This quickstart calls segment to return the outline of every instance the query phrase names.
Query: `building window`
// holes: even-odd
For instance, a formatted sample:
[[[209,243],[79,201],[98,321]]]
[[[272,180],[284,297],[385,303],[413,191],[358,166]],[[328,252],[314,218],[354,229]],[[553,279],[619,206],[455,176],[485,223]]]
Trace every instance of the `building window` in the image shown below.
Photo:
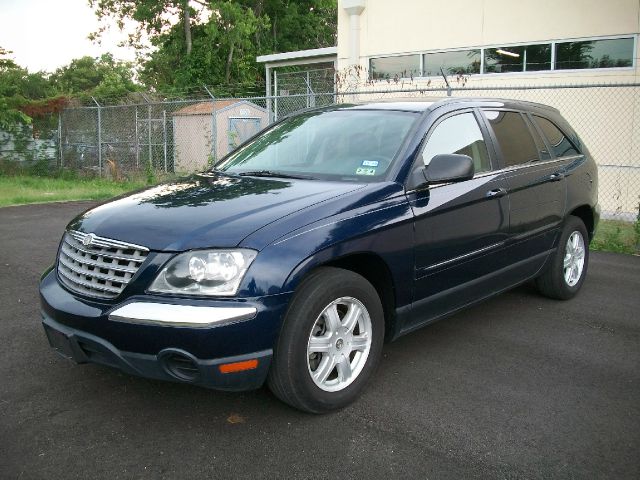
[[[558,42],[555,46],[556,50],[555,52],[556,58],[555,69],[559,70],[564,69],[587,69],[621,67],[631,67],[633,63],[633,50],[634,42],[633,38],[622,38],[618,39],[612,39],[568,42]]]
[[[420,76],[420,55],[409,55],[386,57],[370,58],[370,75],[372,79],[407,78]]]
[[[467,49],[373,58],[369,60],[370,78],[374,80],[441,76],[441,69],[447,75],[462,75],[544,71],[557,70],[632,67],[634,62],[634,36],[625,38],[601,39],[542,43],[538,44],[503,46],[488,48]],[[552,52],[555,52],[555,62],[552,66]]]
[[[471,74],[476,74],[480,73],[481,53],[481,49],[454,51],[429,53],[424,54],[423,76],[441,76],[440,67],[446,75]]]
[[[551,44],[538,44],[536,45],[530,45],[490,48],[484,49],[484,73],[498,73],[532,71],[551,70]]]

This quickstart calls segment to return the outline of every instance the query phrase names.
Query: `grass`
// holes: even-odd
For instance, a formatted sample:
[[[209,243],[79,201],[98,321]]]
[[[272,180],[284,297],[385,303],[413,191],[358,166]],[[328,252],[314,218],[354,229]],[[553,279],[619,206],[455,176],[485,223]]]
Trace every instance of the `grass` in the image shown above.
[[[140,180],[119,182],[103,179],[85,179],[79,178],[75,179],[53,178],[30,176],[0,176],[0,207],[14,205],[61,201],[84,200],[104,200],[146,186],[146,181]]]
[[[613,252],[631,254],[640,254],[640,220],[636,221],[635,223],[611,220],[600,220],[595,237],[590,246],[592,250],[606,251]]]

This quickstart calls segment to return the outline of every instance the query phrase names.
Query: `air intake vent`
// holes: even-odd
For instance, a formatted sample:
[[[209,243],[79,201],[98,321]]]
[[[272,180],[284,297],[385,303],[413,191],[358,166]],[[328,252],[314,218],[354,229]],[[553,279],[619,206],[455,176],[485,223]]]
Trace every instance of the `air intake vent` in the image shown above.
[[[60,281],[71,290],[89,296],[101,298],[114,298],[119,295],[145,260],[149,250],[144,247],[74,231],[69,231],[64,236],[58,260],[57,270]]]

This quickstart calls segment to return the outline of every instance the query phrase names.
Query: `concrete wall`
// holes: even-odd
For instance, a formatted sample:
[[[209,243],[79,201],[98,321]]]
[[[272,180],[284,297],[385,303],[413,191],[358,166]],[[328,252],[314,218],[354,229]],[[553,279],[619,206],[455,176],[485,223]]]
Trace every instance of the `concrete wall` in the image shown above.
[[[39,161],[46,160],[54,165],[58,162],[57,138],[57,132],[53,131],[41,132],[40,138],[33,138],[33,128],[30,126],[23,126],[19,125],[15,127],[18,131],[8,132],[0,130],[0,159],[7,160],[15,162],[21,166],[28,166]]]

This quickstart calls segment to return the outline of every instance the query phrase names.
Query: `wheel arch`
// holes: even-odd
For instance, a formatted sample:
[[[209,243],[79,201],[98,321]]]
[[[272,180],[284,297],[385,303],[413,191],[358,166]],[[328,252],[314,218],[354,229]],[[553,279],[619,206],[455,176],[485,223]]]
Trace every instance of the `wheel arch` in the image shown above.
[[[329,267],[340,268],[351,271],[360,275],[372,284],[379,296],[383,307],[385,326],[385,338],[390,339],[394,332],[396,317],[396,291],[394,281],[389,267],[382,257],[372,252],[358,252],[350,253],[340,257],[330,257],[323,252],[302,262],[287,280],[287,290],[294,290],[307,276],[320,267]]]
[[[582,205],[575,208],[570,212],[570,215],[580,218],[583,222],[587,230],[589,237],[589,242],[594,238],[596,224],[595,223],[595,216],[593,210],[590,206],[586,205]]]

